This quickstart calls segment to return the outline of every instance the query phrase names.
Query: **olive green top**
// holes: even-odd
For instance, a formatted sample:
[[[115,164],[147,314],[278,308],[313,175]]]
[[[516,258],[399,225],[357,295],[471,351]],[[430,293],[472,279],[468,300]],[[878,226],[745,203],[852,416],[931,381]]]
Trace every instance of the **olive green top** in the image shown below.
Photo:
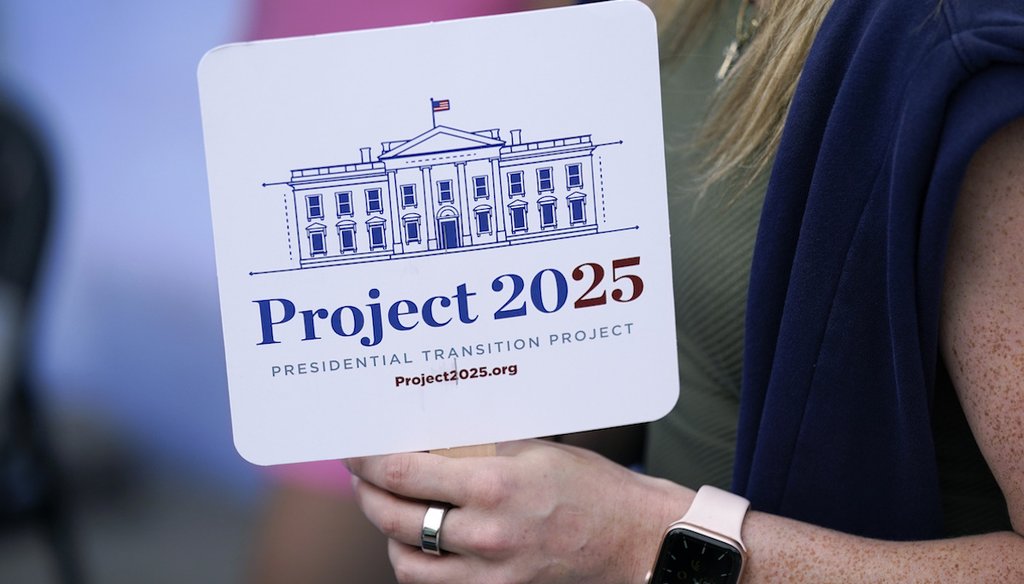
[[[680,396],[676,406],[666,417],[648,426],[645,465],[647,472],[693,488],[707,484],[729,489],[734,461],[741,380],[744,317],[753,248],[767,182],[764,176],[744,193],[720,184],[699,198],[693,180],[696,157],[690,145],[716,85],[715,74],[734,35],[738,0],[730,0],[720,13],[707,37],[683,58],[674,59],[662,66],[662,86],[666,141],[680,385]],[[934,415],[935,435],[947,535],[955,535],[1010,529],[1005,501],[979,451],[946,376],[939,374]]]
[[[647,472],[693,487],[709,483],[724,489],[730,486],[735,447],[741,377],[744,314],[752,251],[765,189],[763,180],[747,193],[730,192],[721,184],[700,198],[694,183],[696,156],[691,149],[693,134],[704,120],[705,108],[716,86],[715,75],[723,59],[724,50],[733,37],[736,0],[732,0],[716,20],[715,27],[686,57],[672,60],[662,66],[662,89],[665,126],[676,318],[681,387],[678,403],[669,415],[648,427],[646,462]]]

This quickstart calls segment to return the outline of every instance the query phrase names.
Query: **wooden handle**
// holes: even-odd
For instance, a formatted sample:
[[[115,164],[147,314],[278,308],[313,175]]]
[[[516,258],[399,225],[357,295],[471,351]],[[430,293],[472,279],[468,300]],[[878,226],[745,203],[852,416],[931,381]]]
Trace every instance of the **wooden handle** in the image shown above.
[[[475,457],[496,456],[496,443],[489,444],[477,445],[443,449],[430,450],[430,453],[453,458],[462,458]]]

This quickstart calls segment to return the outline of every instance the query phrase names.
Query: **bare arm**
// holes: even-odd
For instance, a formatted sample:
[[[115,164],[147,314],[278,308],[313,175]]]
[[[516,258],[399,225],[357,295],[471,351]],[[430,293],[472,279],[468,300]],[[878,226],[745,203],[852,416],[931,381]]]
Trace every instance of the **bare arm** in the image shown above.
[[[942,350],[969,423],[982,451],[1008,503],[1012,525],[1018,534],[1024,534],[1024,119],[1019,119],[989,140],[972,162],[955,216],[944,293],[942,329]]]

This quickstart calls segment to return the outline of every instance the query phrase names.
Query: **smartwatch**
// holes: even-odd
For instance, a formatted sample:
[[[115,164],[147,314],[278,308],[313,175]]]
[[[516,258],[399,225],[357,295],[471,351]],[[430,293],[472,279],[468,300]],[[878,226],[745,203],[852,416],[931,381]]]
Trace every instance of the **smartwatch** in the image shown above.
[[[687,513],[680,519],[667,528],[653,568],[647,579],[648,584],[738,584],[742,575],[747,554],[741,536],[742,523],[749,507],[749,501],[741,497],[715,487],[706,485],[699,489]]]

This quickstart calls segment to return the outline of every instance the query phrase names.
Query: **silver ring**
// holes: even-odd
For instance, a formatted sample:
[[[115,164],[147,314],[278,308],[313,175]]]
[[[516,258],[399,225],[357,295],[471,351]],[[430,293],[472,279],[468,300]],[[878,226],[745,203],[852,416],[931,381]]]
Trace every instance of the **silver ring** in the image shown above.
[[[447,505],[441,504],[429,506],[424,516],[422,525],[420,546],[421,550],[429,554],[440,556],[442,552],[441,545],[441,528],[446,514],[450,507]]]

